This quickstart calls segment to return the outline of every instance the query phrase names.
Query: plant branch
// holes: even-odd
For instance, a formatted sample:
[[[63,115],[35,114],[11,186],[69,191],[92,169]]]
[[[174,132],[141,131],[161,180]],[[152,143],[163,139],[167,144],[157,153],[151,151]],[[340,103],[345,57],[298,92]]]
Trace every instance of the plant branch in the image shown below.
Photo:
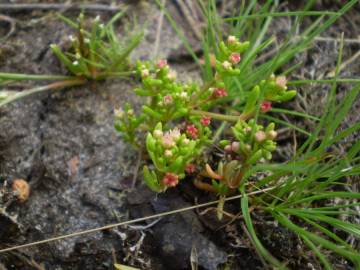
[[[57,82],[47,85],[39,87],[34,88],[29,90],[22,91],[14,94],[1,102],[0,103],[0,107],[30,95],[41,92],[51,90],[55,90],[67,87],[85,84],[86,80],[82,79],[74,79],[76,80],[68,81],[61,81]]]
[[[63,80],[73,80],[77,78],[73,76],[51,75],[45,75],[29,74],[9,73],[4,73],[0,72],[0,79],[7,80],[58,80],[56,81]]]
[[[89,10],[109,12],[115,12],[119,11],[122,6],[116,5],[89,4],[52,4],[38,3],[36,4],[0,4],[0,10],[4,10],[7,12],[16,12],[20,10],[77,10],[81,11],[85,9],[85,10]]]
[[[240,121],[244,121],[248,119],[253,115],[251,114],[242,114],[237,116],[235,115],[227,115],[216,113],[199,110],[192,110],[191,109],[190,114],[195,115],[204,116],[208,116],[214,119],[215,119],[223,121],[235,122]]]

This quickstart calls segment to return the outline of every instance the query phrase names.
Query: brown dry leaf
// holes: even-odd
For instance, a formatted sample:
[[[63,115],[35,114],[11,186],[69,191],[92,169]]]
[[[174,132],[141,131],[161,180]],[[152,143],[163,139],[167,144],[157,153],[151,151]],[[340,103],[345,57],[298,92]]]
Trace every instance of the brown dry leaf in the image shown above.
[[[118,270],[141,270],[138,268],[136,268],[120,264],[114,264],[114,267]]]

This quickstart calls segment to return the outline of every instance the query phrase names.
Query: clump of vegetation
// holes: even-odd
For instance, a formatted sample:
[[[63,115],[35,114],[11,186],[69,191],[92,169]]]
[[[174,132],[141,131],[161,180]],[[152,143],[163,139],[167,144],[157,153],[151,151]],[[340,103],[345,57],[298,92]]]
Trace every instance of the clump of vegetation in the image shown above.
[[[144,130],[146,133],[146,146],[147,152],[153,162],[155,170],[151,172],[148,167],[144,167],[144,178],[149,187],[156,191],[163,191],[178,184],[179,180],[184,178],[186,173],[195,173],[195,167],[204,168],[206,177],[212,178],[211,186],[202,182],[196,177],[196,186],[207,190],[220,191],[225,194],[240,186],[242,176],[247,168],[263,159],[271,160],[271,152],[275,150],[276,145],[273,141],[276,137],[275,124],[271,124],[264,130],[263,126],[257,124],[254,118],[258,109],[262,108],[260,114],[270,111],[272,102],[283,102],[291,99],[296,95],[296,91],[287,89],[285,77],[271,75],[268,80],[263,80],[251,90],[242,104],[243,110],[231,115],[211,112],[222,107],[228,95],[226,81],[241,73],[239,67],[241,60],[241,55],[249,47],[249,42],[239,42],[235,36],[229,36],[226,42],[221,42],[219,46],[220,50],[216,60],[213,80],[202,87],[195,83],[181,83],[176,81],[176,74],[169,66],[165,60],[160,60],[156,64],[138,62],[137,69],[143,86],[134,90],[137,95],[150,98],[142,108],[141,115],[135,115],[133,110],[128,104],[125,110],[116,111],[116,128],[123,133],[126,140],[137,146],[142,145]],[[226,151],[220,171],[225,171],[218,175],[213,172],[208,164],[202,164],[205,157],[200,158],[207,146],[212,147],[215,125],[210,124],[217,120],[237,123],[232,127],[233,135],[232,141],[222,141],[221,145]]]
[[[0,98],[0,107],[14,101],[36,93],[50,90],[59,89],[85,84],[90,81],[96,81],[103,80],[110,77],[119,77],[130,76],[134,74],[129,59],[129,55],[140,42],[142,38],[142,31],[135,28],[130,32],[120,41],[115,34],[113,24],[124,15],[125,10],[115,15],[107,24],[102,23],[99,17],[93,19],[90,26],[86,28],[84,13],[80,14],[76,22],[60,15],[58,17],[76,30],[74,34],[69,36],[68,40],[71,44],[71,49],[68,51],[62,51],[58,45],[54,44],[50,45],[51,49],[60,62],[64,65],[71,75],[70,76],[56,75],[38,75],[24,74],[0,73],[0,83],[7,85],[13,81],[28,80],[56,81],[47,85],[19,92],[9,91],[2,91]]]
[[[75,35],[70,35],[69,40],[72,46],[71,52],[63,52],[55,43],[50,46],[52,50],[57,57],[74,76],[84,78],[91,80],[100,80],[112,76],[123,75],[123,71],[129,70],[130,66],[128,56],[136,46],[137,47],[142,37],[141,31],[135,31],[120,41],[114,32],[113,25],[124,13],[124,11],[114,16],[105,26],[100,20],[99,15],[93,20],[89,30],[85,30],[84,21],[84,13],[80,14],[76,22],[72,21],[67,18],[60,16],[63,20],[76,29]]]

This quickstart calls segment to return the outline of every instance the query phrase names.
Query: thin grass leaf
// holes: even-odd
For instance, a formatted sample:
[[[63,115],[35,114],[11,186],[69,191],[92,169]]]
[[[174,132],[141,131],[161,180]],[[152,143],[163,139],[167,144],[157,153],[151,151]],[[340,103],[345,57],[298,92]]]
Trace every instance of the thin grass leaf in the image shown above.
[[[328,249],[338,254],[347,258],[355,263],[358,268],[360,265],[360,254],[354,251],[346,249],[335,244],[327,240],[322,237],[310,232],[309,232],[302,228],[296,225],[288,219],[285,215],[281,213],[277,213],[273,212],[273,216],[283,225],[293,231],[300,235],[303,235],[313,242],[323,246],[323,247]]]
[[[335,15],[342,15],[338,12],[324,11],[290,11],[286,12],[278,12],[262,13],[249,15],[245,15],[234,17],[225,18],[224,20],[227,21],[235,21],[243,19],[255,19],[271,17],[277,17],[304,16],[314,16]]]
[[[333,269],[330,263],[327,259],[325,255],[321,252],[319,248],[317,248],[315,244],[311,241],[310,242],[309,238],[304,235],[300,235],[300,236],[304,241],[306,244],[314,253],[319,259],[324,266],[326,270],[331,270]]]
[[[243,197],[241,200],[241,208],[245,223],[249,232],[251,236],[251,240],[254,245],[258,251],[260,255],[264,257],[264,259],[279,269],[287,269],[284,265],[269,253],[258,238],[252,223],[250,214],[248,206],[249,202],[248,201],[248,196],[244,193],[243,192]]]

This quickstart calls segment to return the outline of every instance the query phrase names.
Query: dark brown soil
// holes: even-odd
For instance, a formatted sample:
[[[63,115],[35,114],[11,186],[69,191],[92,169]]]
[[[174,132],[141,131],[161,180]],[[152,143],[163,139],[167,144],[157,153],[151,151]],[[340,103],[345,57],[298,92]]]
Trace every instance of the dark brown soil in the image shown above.
[[[0,109],[0,249],[12,246],[88,229],[192,205],[195,201],[204,202],[215,198],[194,189],[190,181],[181,185],[179,189],[156,195],[144,186],[139,173],[135,189],[130,188],[137,168],[137,154],[130,146],[123,142],[113,128],[113,110],[127,102],[139,104],[131,90],[136,83],[132,80],[110,80],[105,82],[29,97]],[[190,257],[196,251],[199,269],[237,269],[246,270],[265,269],[243,230],[243,222],[241,217],[230,223],[227,217],[221,222],[217,221],[215,212],[189,211],[154,221],[103,231],[15,251],[0,255],[0,269],[113,269],[114,261],[143,269],[190,269]],[[24,10],[10,11],[0,9],[0,13],[11,20],[0,20],[0,35],[10,34],[0,45],[0,72],[7,72],[41,74],[66,74],[65,70],[48,49],[51,42],[66,46],[66,40],[72,30],[56,18],[54,11]],[[133,58],[167,57],[183,78],[199,80],[200,76],[193,68],[190,58],[170,24],[164,18],[158,52],[154,56],[154,45],[160,13],[153,1],[129,1],[130,5],[129,17],[136,17],[140,25],[146,23],[144,43],[133,53]],[[290,232],[267,221],[267,217],[259,215],[255,220],[256,228],[263,242],[275,256],[288,261],[290,269],[321,269],[320,265],[304,251],[300,240]],[[295,79],[324,77],[335,68],[339,42],[318,40],[307,53],[299,54],[295,60],[304,62],[304,66],[292,75]],[[360,39],[360,5],[334,24],[323,36],[338,38],[342,31],[348,39]],[[309,91],[306,103],[296,102],[290,105],[315,115],[320,113],[321,101],[326,94],[327,86],[317,86],[312,89],[299,87],[299,91]],[[177,0],[168,2],[170,10],[183,28],[195,49],[201,54],[199,42],[193,29],[185,19]],[[17,202],[9,192],[12,181],[17,178],[27,179],[31,187],[31,197],[24,203]],[[289,18],[280,18],[275,20],[272,30],[275,35],[284,34],[289,23]],[[360,71],[357,59],[342,70],[343,77],[359,77]],[[318,1],[317,8],[321,10],[337,10],[345,1]],[[344,59],[350,59],[360,48],[360,42],[345,42]],[[284,136],[278,158],[284,158],[291,144],[289,137]],[[14,85],[12,89],[26,89],[44,82],[21,82]],[[359,122],[359,100],[354,107],[348,123]],[[240,210],[238,201],[227,205],[225,210],[236,215]],[[112,16],[111,12],[90,11],[87,15],[95,17],[99,13],[104,21]],[[282,9],[297,10],[302,5],[282,1]],[[337,269],[352,269],[346,262],[339,260]],[[122,20],[116,27],[120,35],[128,21]],[[69,10],[64,14],[75,19],[78,12]],[[307,128],[311,128],[311,123],[298,122]],[[89,1],[105,4],[111,1]],[[11,29],[11,21],[15,22],[15,28]],[[359,134],[354,134],[354,141],[359,138]],[[49,4],[58,1],[42,1]]]

